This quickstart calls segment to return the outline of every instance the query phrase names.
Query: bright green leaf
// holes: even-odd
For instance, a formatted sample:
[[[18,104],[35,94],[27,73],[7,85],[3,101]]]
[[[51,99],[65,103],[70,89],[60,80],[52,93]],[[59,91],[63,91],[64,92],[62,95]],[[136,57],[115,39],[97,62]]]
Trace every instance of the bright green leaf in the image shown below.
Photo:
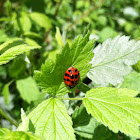
[[[126,134],[127,135],[135,136],[136,137],[140,137],[139,124],[140,126],[140,99],[138,98],[134,98],[131,96],[127,96],[127,92],[129,92],[130,95],[129,89],[125,90],[121,89],[117,89],[108,87],[104,88],[100,88],[92,89],[86,93],[85,97],[83,101],[84,104],[88,112],[89,113],[97,119],[97,121],[101,122],[110,129],[116,133],[119,131],[120,131]],[[131,90],[133,96],[133,90]]]
[[[9,93],[10,95],[9,88],[9,84],[5,84],[4,89],[3,87],[2,93],[4,97],[5,101],[6,104],[9,105]]]
[[[23,40],[19,38],[15,38],[15,39],[8,40],[8,41],[0,45],[0,51],[3,49],[7,49],[8,47],[8,49],[15,46],[23,44],[26,44]]]
[[[92,63],[92,67],[87,75],[93,82],[102,86],[107,86],[109,83],[113,85],[117,85],[117,83],[121,83],[123,80],[123,76],[128,74],[132,70],[131,65],[134,65],[140,58],[139,56],[140,52],[140,41],[130,40],[129,41],[129,37],[125,36],[118,36],[113,39],[107,39],[103,44],[99,44],[93,51],[95,55],[94,56],[91,62]]]
[[[20,123],[20,125],[18,127],[17,131],[22,131],[27,132],[29,129],[28,125],[29,127],[29,119],[26,115],[23,109],[21,107],[21,117],[22,123]]]
[[[0,55],[0,65],[4,64],[8,62],[13,59],[18,55],[28,51],[32,49],[36,49],[41,47],[39,46],[30,46],[20,39],[15,39],[11,40],[5,43],[0,46],[0,50],[5,49],[3,48],[7,49],[4,53]]]
[[[109,27],[106,27],[102,29],[99,35],[100,37],[101,42],[102,42],[111,37],[115,37],[117,34],[117,33],[113,28]],[[103,20],[102,21],[103,23]]]
[[[58,27],[56,27],[56,33],[55,37],[59,45],[62,46],[64,45],[62,37],[60,31]]]
[[[0,139],[2,139],[4,135],[10,132],[10,130],[6,128],[0,128]]]
[[[0,30],[0,42],[2,42],[7,41],[8,37],[4,30]]]
[[[61,103],[61,101],[57,99],[56,99],[51,98],[44,101],[40,104],[32,111],[30,112],[28,116],[32,123],[34,127],[35,133],[37,135],[38,135],[47,140],[75,140],[74,130],[73,130],[72,126],[72,122],[70,116],[69,116],[67,111],[65,105]]]
[[[130,74],[124,77],[124,82],[122,83],[121,88],[126,88],[136,90],[140,92],[140,73],[135,72],[131,72]]]
[[[43,98],[41,97],[45,95],[43,94],[44,95],[40,95],[42,94],[39,90],[37,86],[37,85],[32,77],[27,77],[29,78],[21,79],[16,81],[17,87],[18,90],[22,98],[29,103],[31,103],[31,101],[35,101],[41,99],[39,98]]]
[[[6,135],[2,137],[3,139],[4,140],[42,140],[42,139],[38,137],[33,135],[33,134],[28,132],[18,131],[12,132],[12,131],[6,134]]]
[[[45,28],[46,32],[47,31],[52,27],[50,19],[44,14],[36,12],[32,12],[30,15],[31,19],[35,22],[37,23],[35,24],[37,24],[41,27]]]
[[[27,32],[30,31],[32,24],[31,26],[31,21],[27,13],[23,12],[21,12],[21,15],[19,19],[21,27],[23,31],[23,32]]]
[[[39,44],[34,40],[26,37],[25,40],[30,46],[39,46]]]
[[[63,78],[65,73],[68,68],[72,66],[78,69],[80,73],[80,79],[83,80],[83,78],[84,78],[91,67],[91,64],[89,63],[91,60],[93,56],[92,50],[94,42],[94,40],[92,40],[88,42],[89,38],[89,33],[84,36],[84,37],[81,35],[77,37],[70,47],[69,46],[67,43],[64,47],[63,46],[61,52],[56,55],[56,58],[54,63],[51,59],[46,60],[45,64],[42,65],[41,70],[42,71],[35,71],[35,72],[34,76],[38,83],[40,88],[45,92],[55,95],[56,93],[59,97],[59,95],[64,95],[64,94],[69,92],[70,91],[65,85],[63,81]]]

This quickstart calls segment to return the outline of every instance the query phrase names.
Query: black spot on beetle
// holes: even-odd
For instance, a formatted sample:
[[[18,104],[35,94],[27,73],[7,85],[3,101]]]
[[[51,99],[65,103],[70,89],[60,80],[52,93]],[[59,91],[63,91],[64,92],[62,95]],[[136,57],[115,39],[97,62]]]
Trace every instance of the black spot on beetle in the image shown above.
[[[71,70],[67,70],[71,73],[73,72]]]
[[[68,78],[67,81],[70,81]]]
[[[66,81],[65,77],[64,80],[65,81]]]
[[[74,79],[74,76],[72,74],[70,78],[73,79]]]
[[[71,81],[72,84],[74,84],[74,81]]]
[[[75,69],[75,72],[77,72],[77,69]]]
[[[65,77],[66,76],[69,74],[65,73]]]
[[[79,71],[78,74],[79,76]]]
[[[79,77],[77,76],[79,75],[75,75],[75,78]]]

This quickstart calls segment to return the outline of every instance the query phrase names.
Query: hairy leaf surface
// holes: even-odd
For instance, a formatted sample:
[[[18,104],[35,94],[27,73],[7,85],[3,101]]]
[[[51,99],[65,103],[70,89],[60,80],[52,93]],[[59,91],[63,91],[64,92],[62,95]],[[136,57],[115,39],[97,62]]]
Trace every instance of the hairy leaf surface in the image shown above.
[[[56,99],[51,98],[44,101],[40,104],[32,111],[30,113],[28,116],[32,123],[35,129],[35,134],[38,135],[47,140],[75,140],[74,131],[72,127],[72,122],[70,116],[69,116],[67,111],[65,105],[61,103],[61,101],[57,99]]]
[[[122,89],[118,89],[107,87],[106,88],[102,88],[92,89],[86,93],[86,96],[83,102],[89,114],[90,112],[92,116],[93,116],[100,122],[101,122],[110,129],[116,133],[119,131],[120,131],[126,134],[127,135],[135,136],[136,137],[140,137],[139,124],[140,126],[140,99],[138,98],[133,98],[132,96],[134,94],[132,89],[130,94],[129,88],[124,90]],[[130,95],[132,92],[132,95],[130,96],[128,95],[127,97],[127,93],[128,91]]]
[[[117,84],[122,82],[123,80],[123,76],[128,74],[132,70],[131,65],[134,65],[140,59],[139,54],[140,56],[140,41],[130,40],[129,41],[129,37],[125,36],[118,36],[113,39],[107,39],[103,44],[99,44],[93,51],[95,55],[94,56],[91,62],[92,63],[92,67],[87,75],[93,82],[102,86],[107,86],[109,83],[113,85],[117,85]]]

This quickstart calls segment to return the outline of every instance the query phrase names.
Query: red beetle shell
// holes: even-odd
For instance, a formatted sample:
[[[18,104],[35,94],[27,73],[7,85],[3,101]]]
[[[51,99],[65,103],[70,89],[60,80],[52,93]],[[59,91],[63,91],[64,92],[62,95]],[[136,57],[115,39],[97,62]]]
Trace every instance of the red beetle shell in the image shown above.
[[[80,76],[79,73],[78,69],[73,67],[69,67],[71,68],[67,68],[69,69],[65,72],[64,77],[64,82],[69,88],[73,88],[78,84]]]

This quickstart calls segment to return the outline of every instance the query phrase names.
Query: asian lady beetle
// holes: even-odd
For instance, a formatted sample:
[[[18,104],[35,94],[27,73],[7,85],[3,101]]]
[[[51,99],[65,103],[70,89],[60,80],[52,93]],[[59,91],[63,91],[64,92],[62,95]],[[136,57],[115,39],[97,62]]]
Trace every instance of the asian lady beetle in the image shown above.
[[[64,82],[69,88],[73,88],[78,84],[80,76],[79,73],[80,72],[76,69],[78,68],[71,67],[69,68],[68,68],[64,75]]]

